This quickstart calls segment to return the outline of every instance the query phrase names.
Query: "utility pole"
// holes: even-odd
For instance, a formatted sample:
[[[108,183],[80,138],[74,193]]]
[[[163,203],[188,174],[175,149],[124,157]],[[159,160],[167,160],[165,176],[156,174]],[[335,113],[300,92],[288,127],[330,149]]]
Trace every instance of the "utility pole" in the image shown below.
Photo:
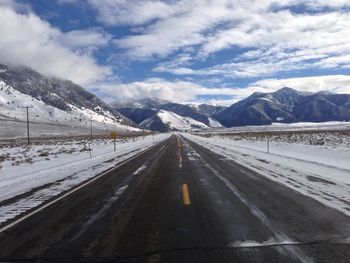
[[[267,138],[267,153],[269,154],[270,150],[269,147],[270,149],[269,145],[269,141],[270,143],[269,138]]]
[[[116,137],[117,136],[113,136],[114,138],[113,137],[114,141],[114,151],[116,151]],[[114,134],[116,135],[117,133],[116,132],[116,128],[114,124]]]
[[[92,136],[92,116],[90,119],[90,136],[89,149],[90,159],[92,156],[92,152],[91,154],[92,148],[91,150]]]
[[[92,142],[92,117],[90,120],[90,139]]]
[[[26,106],[24,107],[20,107],[22,108],[26,108],[27,120],[27,141],[28,145],[30,144],[30,140],[29,125],[29,108],[33,108],[33,106]]]

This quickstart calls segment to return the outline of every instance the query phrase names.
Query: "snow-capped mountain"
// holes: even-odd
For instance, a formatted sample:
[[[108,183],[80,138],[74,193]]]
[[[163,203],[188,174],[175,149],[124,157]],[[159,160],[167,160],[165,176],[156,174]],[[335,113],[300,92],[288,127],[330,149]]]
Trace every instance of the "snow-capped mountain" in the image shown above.
[[[4,65],[0,65],[0,116],[3,118],[22,121],[26,119],[26,113],[23,107],[27,106],[31,107],[30,112],[31,121],[42,123],[49,123],[79,125],[86,126],[91,120],[102,128],[105,127],[114,127],[120,130],[134,129],[130,125],[136,126],[133,122],[123,116],[95,96],[74,83],[66,80],[54,79],[48,78],[28,68],[22,67],[9,67]]]
[[[207,129],[210,127],[203,123],[195,120],[189,117],[184,117],[172,112],[164,110],[159,110],[158,112],[149,118],[145,119],[144,121],[140,123],[140,127],[147,129],[159,131],[163,132],[168,131],[182,131],[196,129]]]
[[[210,117],[210,114],[204,114],[200,112],[194,107],[190,105],[186,105],[178,103],[174,103],[167,101],[157,99],[153,98],[143,98],[145,99],[135,100],[131,103],[125,103],[117,102],[111,104],[117,106],[116,110],[140,125],[143,121],[152,117],[160,111],[172,112],[179,116],[189,118],[197,122],[201,123],[205,125],[204,127],[223,127],[220,123],[214,119]],[[151,129],[159,131],[166,129],[161,123],[158,119],[158,117],[154,116],[154,123],[160,124],[158,125],[153,124]],[[129,107],[120,107],[121,106],[127,106]]]
[[[266,125],[275,122],[282,122],[286,123],[297,122],[315,122],[338,121],[350,121],[350,95],[346,94],[331,94],[327,92],[310,93],[306,92],[302,92],[286,87],[275,92],[269,93],[264,93],[256,92],[247,98],[232,105],[228,108],[220,112],[213,115],[213,117],[226,127],[250,125]]]

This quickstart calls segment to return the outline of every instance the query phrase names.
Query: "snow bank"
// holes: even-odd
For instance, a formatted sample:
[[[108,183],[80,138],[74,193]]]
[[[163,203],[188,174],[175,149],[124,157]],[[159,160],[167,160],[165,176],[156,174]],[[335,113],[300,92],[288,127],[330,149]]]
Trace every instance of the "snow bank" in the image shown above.
[[[289,123],[291,124],[283,123],[273,123],[270,125],[248,126],[244,126],[228,128],[217,128],[209,132],[212,133],[233,133],[248,132],[283,131],[296,131],[319,130],[350,130],[350,122],[331,121],[329,122],[323,122],[317,123],[313,122],[309,122]]]

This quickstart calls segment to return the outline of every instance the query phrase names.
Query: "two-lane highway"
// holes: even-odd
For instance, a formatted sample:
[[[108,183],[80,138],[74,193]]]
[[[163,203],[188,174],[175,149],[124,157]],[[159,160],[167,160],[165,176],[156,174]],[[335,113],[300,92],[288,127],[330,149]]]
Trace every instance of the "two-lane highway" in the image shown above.
[[[0,258],[4,261],[8,260],[13,261],[26,259],[47,261],[166,262],[349,262],[350,250],[348,243],[350,235],[350,219],[344,215],[286,187],[271,181],[179,135],[174,136],[103,176],[8,229],[0,233]]]

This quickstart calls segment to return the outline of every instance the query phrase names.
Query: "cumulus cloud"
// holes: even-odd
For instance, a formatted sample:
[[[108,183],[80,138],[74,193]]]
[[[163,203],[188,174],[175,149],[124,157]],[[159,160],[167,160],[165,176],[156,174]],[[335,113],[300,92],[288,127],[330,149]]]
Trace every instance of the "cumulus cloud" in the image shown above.
[[[194,48],[192,55],[194,59],[205,60],[210,56],[218,52],[232,48],[238,48],[236,60],[206,68],[193,69],[190,64],[185,66],[175,58],[173,62],[166,64],[162,63],[154,70],[158,72],[166,72],[178,75],[225,75],[233,77],[268,77],[280,72],[310,68],[349,68],[350,61],[344,58],[344,53],[349,54],[350,46],[350,27],[350,14],[346,10],[350,6],[349,1],[343,0],[331,1],[317,0],[285,0],[281,1],[269,0],[254,1],[238,0],[219,0],[144,1],[107,0],[102,3],[96,0],[89,0],[90,4],[97,10],[100,21],[111,26],[116,25],[138,26],[134,34],[115,40],[116,45],[125,50],[129,58],[139,60],[159,58],[165,58],[176,52],[183,53],[184,49]],[[291,8],[302,5],[304,11],[297,13]],[[238,55],[240,51],[247,48],[253,50],[248,54]],[[253,52],[257,52],[255,58],[249,57]]]
[[[273,92],[284,87],[290,87],[300,91],[317,92],[326,90],[331,92],[338,93],[350,94],[350,76],[346,75],[331,75],[327,76],[318,76],[294,78],[276,79],[266,79],[257,81],[252,83],[246,87],[242,88],[234,87],[223,87],[209,88],[190,81],[183,81],[179,80],[173,81],[169,81],[157,78],[152,78],[141,81],[127,83],[113,84],[102,84],[98,86],[98,89],[111,96],[109,100],[117,99],[120,100],[129,100],[148,97],[155,97],[161,99],[182,103],[208,103],[216,105],[221,105],[228,106],[238,101],[246,98],[255,92]],[[204,95],[208,98],[203,99]]]
[[[135,59],[146,59],[152,57],[164,57],[181,48],[201,44],[207,39],[202,32],[216,25],[221,21],[229,20],[231,17],[231,10],[227,7],[229,3],[223,3],[226,1],[201,1],[197,0],[167,1],[130,1],[108,0],[102,5],[96,0],[89,0],[98,10],[100,19],[110,25],[118,25],[122,24],[137,25],[142,25],[141,33],[125,37],[116,41],[116,45],[121,48],[126,49],[129,56]]]
[[[350,94],[350,75],[327,75],[325,76],[320,76],[304,77],[296,78],[274,79],[268,79],[260,80],[251,84],[251,87],[258,87],[263,88],[267,90],[274,91],[279,89],[283,87],[289,87],[294,88],[300,91],[314,92],[325,91],[325,90],[336,93]]]
[[[169,100],[176,102],[189,102],[198,101],[198,96],[206,95],[207,96],[236,96],[241,91],[230,88],[208,88],[192,82],[179,80],[173,81],[169,81],[157,78],[150,78],[143,81],[139,81],[127,83],[115,84],[101,84],[98,88],[105,93],[115,97],[116,99],[123,100],[127,100],[148,97],[155,97],[160,99]],[[261,90],[261,88],[255,88],[253,89]]]
[[[85,0],[97,15],[98,27],[63,32],[41,19],[31,11],[29,6],[17,3],[12,0],[0,0],[0,62],[27,65],[47,75],[70,79],[80,84],[93,86],[101,94],[109,94],[120,99],[139,98],[150,96],[182,102],[200,102],[204,98],[210,102],[227,105],[244,98],[256,91],[270,92],[286,86],[300,90],[313,91],[326,90],[349,93],[349,77],[345,75],[324,76],[280,79],[281,73],[307,70],[350,69],[350,5],[348,0],[261,0],[257,1],[237,0],[184,0],[172,1],[150,0]],[[108,45],[114,45],[116,53],[112,54],[105,62],[110,64],[113,55],[118,58],[128,56],[131,67],[140,60],[150,60],[159,62],[151,71],[143,81],[131,81],[124,83],[110,83],[106,77],[112,72],[110,67],[98,65],[94,58],[94,51]],[[243,88],[232,87],[228,83],[237,78],[269,79],[257,81]],[[150,77],[164,72],[176,75],[179,79],[173,81]],[[121,36],[111,35],[105,31],[115,32],[120,27],[126,29]],[[62,4],[78,4],[78,0],[57,0]],[[227,59],[219,52],[227,52]],[[208,88],[206,84],[217,87]],[[97,81],[101,84],[93,85]],[[218,53],[220,58],[216,59]]]
[[[178,5],[155,0],[136,0],[132,1],[126,0],[104,0],[103,2],[99,0],[88,0],[91,6],[97,10],[98,14],[98,19],[103,23],[109,25],[137,25],[149,22],[153,20],[158,19],[166,18],[176,13],[179,7]]]
[[[112,35],[99,29],[90,29],[86,30],[73,30],[63,34],[61,34],[58,40],[64,46],[74,48],[95,48],[103,46],[107,46],[109,44],[113,37]]]
[[[74,31],[66,34],[53,27],[47,22],[41,19],[32,12],[19,12],[14,1],[7,1],[7,5],[0,3],[0,61],[7,64],[28,66],[46,75],[68,79],[83,85],[91,84],[98,80],[103,79],[106,75],[110,74],[110,68],[98,65],[94,59],[87,54],[78,53],[71,47],[81,47],[81,43],[86,40],[93,40],[96,33],[87,32],[85,37],[83,31]]]

